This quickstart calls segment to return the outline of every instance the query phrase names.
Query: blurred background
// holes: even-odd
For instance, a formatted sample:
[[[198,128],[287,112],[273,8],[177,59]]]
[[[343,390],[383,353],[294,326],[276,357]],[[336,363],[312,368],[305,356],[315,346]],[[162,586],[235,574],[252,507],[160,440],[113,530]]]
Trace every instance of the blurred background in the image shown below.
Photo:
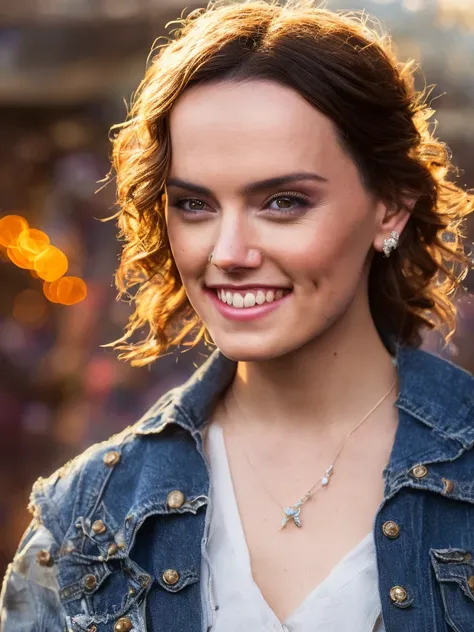
[[[50,302],[43,294],[41,281],[36,274],[13,264],[2,247],[0,253],[0,578],[30,517],[26,509],[30,488],[38,476],[46,475],[93,443],[104,439],[137,420],[162,393],[186,379],[208,354],[204,347],[165,356],[150,368],[133,368],[117,360],[116,353],[99,346],[120,337],[131,309],[126,302],[117,302],[112,279],[120,251],[114,222],[98,221],[114,213],[114,192],[111,186],[95,193],[109,168],[109,127],[125,118],[125,104],[143,76],[148,53],[156,38],[166,34],[165,23],[178,17],[183,9],[182,0],[0,0],[0,218],[12,214],[23,216],[31,226],[44,231],[69,259],[69,274],[83,278],[89,291],[86,299],[70,307]],[[363,9],[385,22],[395,41],[399,59],[414,58],[421,63],[428,85],[435,84],[433,107],[437,108],[438,135],[449,143],[464,186],[474,188],[474,3],[470,0],[328,0],[328,8]],[[474,302],[469,299],[474,287],[473,273],[465,281],[466,291],[458,296],[459,328],[449,348],[440,351],[436,336],[426,340],[426,346],[474,372]],[[205,3],[188,2],[187,11]],[[474,236],[473,217],[469,229],[471,242]]]

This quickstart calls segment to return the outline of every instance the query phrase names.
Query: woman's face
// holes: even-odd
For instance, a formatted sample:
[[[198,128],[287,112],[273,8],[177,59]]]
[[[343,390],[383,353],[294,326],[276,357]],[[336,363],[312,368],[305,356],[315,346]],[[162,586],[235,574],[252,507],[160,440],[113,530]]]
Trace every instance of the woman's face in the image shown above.
[[[253,81],[244,83],[221,82],[191,88],[182,95],[172,111],[170,121],[172,158],[167,187],[167,223],[172,252],[191,304],[206,326],[214,342],[225,355],[235,360],[263,360],[277,357],[296,350],[321,335],[358,305],[366,303],[368,256],[372,246],[382,250],[383,241],[396,226],[386,223],[387,208],[363,187],[355,164],[339,145],[333,123],[304,100],[296,91],[270,81]],[[207,259],[212,250],[214,254],[212,265]]]

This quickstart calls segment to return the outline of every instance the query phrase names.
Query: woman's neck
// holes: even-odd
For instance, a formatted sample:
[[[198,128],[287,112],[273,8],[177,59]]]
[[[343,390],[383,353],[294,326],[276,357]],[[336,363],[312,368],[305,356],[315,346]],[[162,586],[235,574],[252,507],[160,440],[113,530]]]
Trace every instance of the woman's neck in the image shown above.
[[[232,418],[248,425],[246,431],[255,436],[270,429],[283,435],[288,431],[319,431],[323,433],[335,425],[350,428],[358,418],[362,418],[387,391],[396,377],[396,372],[390,355],[382,343],[371,318],[366,319],[364,324],[358,317],[353,320],[354,328],[346,323],[341,322],[331,328],[326,334],[294,352],[281,357],[260,362],[239,362],[235,378],[226,395],[224,404],[228,411],[232,411]],[[395,400],[397,388],[395,388],[388,399]]]

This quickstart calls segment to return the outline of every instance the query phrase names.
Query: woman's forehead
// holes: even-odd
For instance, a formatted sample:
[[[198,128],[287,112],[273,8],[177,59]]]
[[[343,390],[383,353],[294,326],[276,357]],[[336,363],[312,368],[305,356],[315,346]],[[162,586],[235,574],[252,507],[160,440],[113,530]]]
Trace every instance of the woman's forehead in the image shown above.
[[[241,83],[220,82],[191,88],[180,97],[171,114],[170,123],[173,175],[184,178],[186,173],[199,171],[208,172],[237,169],[250,172],[252,180],[274,176],[276,172],[297,171],[310,167],[319,171],[326,171],[329,161],[343,158],[333,123],[300,96],[295,90],[271,81],[254,81]]]

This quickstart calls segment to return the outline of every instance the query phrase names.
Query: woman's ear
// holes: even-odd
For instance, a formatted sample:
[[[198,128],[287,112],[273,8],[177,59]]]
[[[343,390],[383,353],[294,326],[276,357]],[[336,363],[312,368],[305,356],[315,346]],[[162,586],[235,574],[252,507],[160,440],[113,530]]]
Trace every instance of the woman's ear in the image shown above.
[[[402,204],[397,208],[390,207],[384,203],[379,203],[376,213],[377,228],[373,243],[373,248],[379,252],[382,252],[385,239],[389,238],[393,230],[401,235],[409,219],[414,206],[418,198],[403,198]]]

